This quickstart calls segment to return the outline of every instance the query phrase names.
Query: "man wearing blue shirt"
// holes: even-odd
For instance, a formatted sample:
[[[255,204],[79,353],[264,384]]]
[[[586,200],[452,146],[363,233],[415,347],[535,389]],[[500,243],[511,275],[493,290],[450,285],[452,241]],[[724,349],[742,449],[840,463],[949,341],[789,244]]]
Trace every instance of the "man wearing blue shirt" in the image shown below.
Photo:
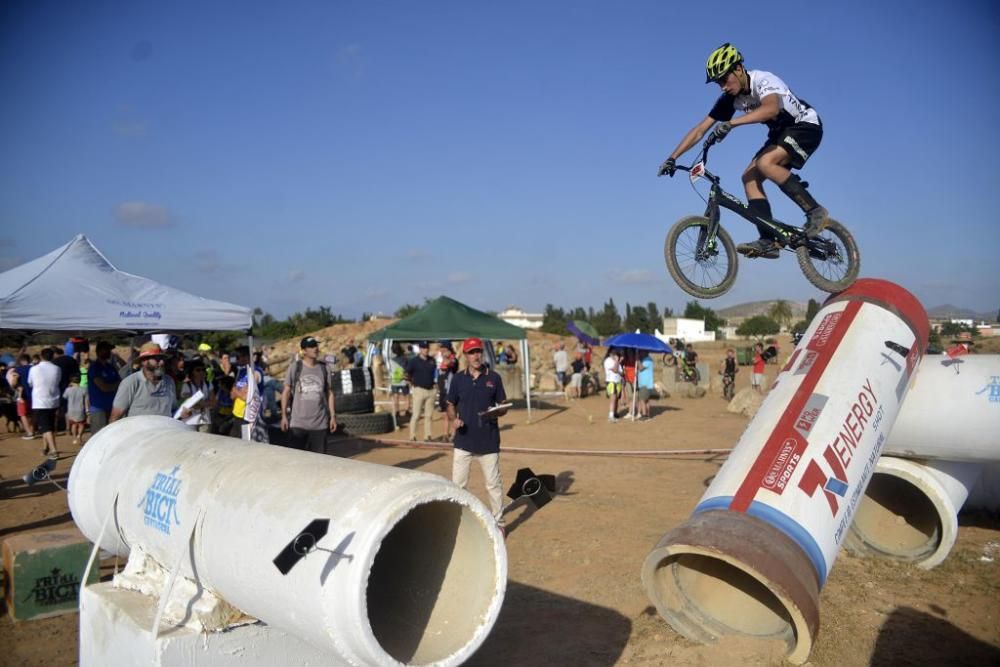
[[[91,433],[95,434],[108,424],[109,417],[112,410],[114,400],[121,378],[111,359],[112,345],[106,341],[100,341],[96,347],[97,358],[90,363],[88,370],[88,393],[90,408],[89,418]]]
[[[476,458],[483,472],[490,501],[492,513],[499,529],[504,533],[502,481],[499,464],[500,434],[497,418],[505,414],[506,410],[484,415],[487,410],[506,401],[506,396],[501,377],[483,363],[483,341],[474,337],[465,340],[462,348],[467,360],[467,368],[453,376],[447,398],[449,419],[454,420],[455,428],[453,471],[453,482],[463,489],[467,487],[471,462]]]

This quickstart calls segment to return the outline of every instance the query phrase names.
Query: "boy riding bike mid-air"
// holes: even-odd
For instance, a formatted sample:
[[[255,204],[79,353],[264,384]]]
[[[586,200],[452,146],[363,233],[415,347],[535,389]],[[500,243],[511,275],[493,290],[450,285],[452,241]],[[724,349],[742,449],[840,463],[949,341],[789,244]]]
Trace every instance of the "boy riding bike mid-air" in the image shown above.
[[[658,176],[673,176],[676,170],[676,159],[699,142],[716,122],[713,132],[719,142],[736,126],[763,123],[770,129],[764,146],[758,151],[742,175],[748,202],[761,238],[756,241],[737,245],[737,251],[749,257],[777,258],[790,233],[773,224],[770,206],[763,188],[764,179],[772,181],[805,212],[807,219],[804,229],[808,238],[815,239],[827,225],[828,213],[807,191],[806,186],[790,169],[800,169],[819,146],[822,138],[822,124],[816,110],[794,95],[782,80],[770,72],[745,69],[741,52],[727,42],[712,52],[706,64],[707,83],[716,82],[723,92],[707,116],[687,133],[658,171]],[[737,110],[743,115],[734,117]]]

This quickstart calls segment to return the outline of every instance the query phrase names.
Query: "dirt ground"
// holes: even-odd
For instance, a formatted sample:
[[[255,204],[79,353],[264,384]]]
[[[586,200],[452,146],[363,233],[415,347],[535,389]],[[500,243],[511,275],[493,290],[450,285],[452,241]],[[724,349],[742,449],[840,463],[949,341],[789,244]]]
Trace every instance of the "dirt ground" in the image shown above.
[[[509,585],[502,613],[489,638],[468,665],[784,665],[772,648],[741,639],[707,647],[683,639],[656,613],[640,585],[640,566],[651,548],[664,533],[686,519],[724,460],[721,456],[697,455],[653,458],[507,453],[501,456],[503,478],[508,484],[521,466],[559,476],[559,496],[538,512],[518,503],[508,514]],[[809,663],[815,665],[1000,665],[1000,520],[995,516],[963,515],[957,545],[945,564],[932,571],[841,554],[821,595],[821,631]],[[747,418],[728,413],[721,398],[711,395],[701,399],[668,398],[654,402],[652,421],[607,423],[607,400],[594,396],[571,402],[551,398],[537,409],[530,424],[525,409],[512,410],[503,420],[503,446],[587,450],[676,450],[732,447],[747,424]],[[23,441],[15,434],[0,434],[0,537],[70,524],[65,493],[47,483],[27,488],[18,478],[41,460],[39,440]],[[0,620],[0,665],[75,665],[78,615],[68,614],[55,618],[14,624],[6,614]],[[331,454],[449,476],[451,457],[447,452],[344,439],[331,445]],[[77,449],[63,435],[58,442],[64,454],[54,478],[64,484]],[[474,470],[471,490],[485,500],[481,476]],[[702,348],[703,360],[716,363],[718,350]],[[749,384],[749,372],[742,372],[739,386]],[[434,422],[435,435],[442,433],[442,423]],[[779,367],[768,366],[769,377]]]

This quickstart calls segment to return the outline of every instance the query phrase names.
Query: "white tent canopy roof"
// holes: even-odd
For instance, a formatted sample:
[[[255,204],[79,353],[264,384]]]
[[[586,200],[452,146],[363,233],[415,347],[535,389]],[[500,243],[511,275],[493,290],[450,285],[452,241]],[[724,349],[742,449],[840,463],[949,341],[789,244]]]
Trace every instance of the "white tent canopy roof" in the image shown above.
[[[252,324],[252,309],[228,303],[203,298],[161,284],[153,280],[118,270],[82,233],[65,245],[43,256],[0,274],[0,329],[34,332],[43,331],[95,332],[100,331],[248,331]]]

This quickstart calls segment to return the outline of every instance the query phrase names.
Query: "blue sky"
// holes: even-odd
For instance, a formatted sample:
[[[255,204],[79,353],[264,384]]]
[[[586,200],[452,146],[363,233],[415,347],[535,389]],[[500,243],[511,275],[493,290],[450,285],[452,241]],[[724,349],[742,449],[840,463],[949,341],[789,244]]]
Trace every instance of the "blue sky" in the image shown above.
[[[706,115],[719,91],[704,84],[704,59],[720,42],[733,41],[752,67],[775,72],[820,112],[825,130],[823,144],[802,173],[814,195],[854,232],[862,253],[862,275],[893,280],[914,292],[929,308],[946,302],[994,313],[1000,305],[1000,217],[993,197],[1000,182],[997,67],[1000,62],[1000,11],[993,2],[825,2],[806,5],[648,2],[378,2],[206,3],[13,1],[0,10],[0,269],[34,258],[84,232],[117,266],[202,295],[263,308],[279,316],[317,304],[353,316],[445,294],[482,308],[565,306],[656,302],[679,310],[689,299],[666,274],[661,247],[672,222],[705,207],[685,179],[655,178],[656,168],[688,129]],[[748,300],[820,298],[788,255],[781,261],[743,261],[734,290],[705,304],[718,308]],[[739,175],[766,135],[763,125],[739,128],[713,152],[711,167],[739,195]],[[797,209],[773,187],[769,190],[777,218],[799,221]],[[722,219],[738,242],[754,237],[752,227],[736,217]]]

